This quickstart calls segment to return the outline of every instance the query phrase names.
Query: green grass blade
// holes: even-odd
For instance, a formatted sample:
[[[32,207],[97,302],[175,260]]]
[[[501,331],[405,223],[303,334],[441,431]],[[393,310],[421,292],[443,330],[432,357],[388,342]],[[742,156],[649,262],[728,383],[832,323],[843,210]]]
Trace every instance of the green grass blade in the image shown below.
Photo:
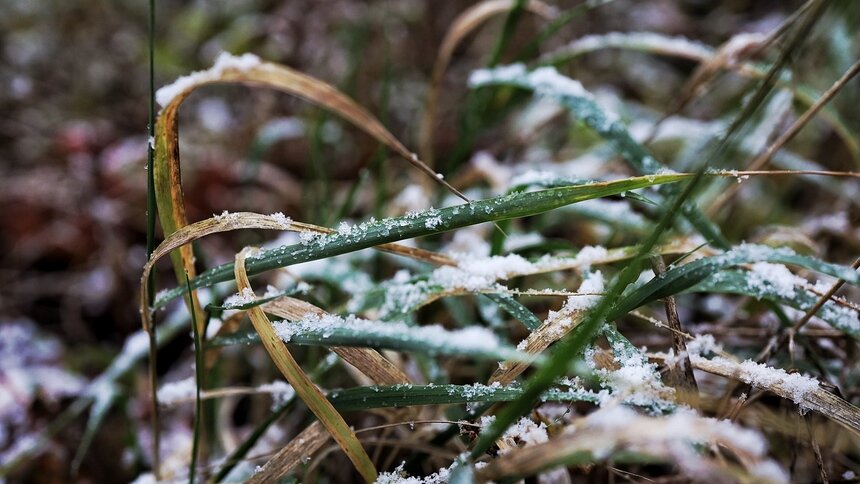
[[[542,324],[541,320],[525,306],[517,301],[512,295],[499,293],[497,294],[486,294],[484,296],[493,301],[517,320],[521,322],[530,330],[535,330]]]
[[[312,319],[305,322],[288,322],[274,323],[276,332],[282,337],[287,333],[290,344],[313,346],[323,346],[366,347],[419,353],[430,355],[459,356],[492,361],[514,360],[519,361],[534,361],[535,357],[518,352],[511,346],[501,342],[487,329],[480,327],[475,327],[452,331],[447,331],[438,326],[411,326],[404,323],[390,322],[374,322],[359,320],[345,320],[335,317],[325,319],[321,325],[318,319]],[[260,341],[259,336],[251,331],[213,339],[209,345],[213,347],[240,344],[255,344]]]
[[[728,293],[749,296],[758,299],[764,299],[787,305],[801,311],[807,311],[814,308],[820,296],[798,287],[793,288],[790,295],[768,283],[763,284],[752,282],[747,272],[735,270],[726,270],[714,274],[692,287],[685,292]],[[860,324],[856,310],[828,300],[815,314],[832,326],[860,341]]]
[[[605,182],[594,182],[526,193],[516,193],[441,209],[435,209],[405,216],[368,222],[346,233],[338,233],[320,237],[306,244],[299,244],[266,251],[246,261],[249,276],[294,264],[321,259],[356,251],[385,243],[444,232],[471,225],[536,215],[561,207],[586,200],[614,195],[644,187],[676,182],[692,177],[688,174],[672,173],[645,176]],[[226,264],[210,269],[190,281],[192,289],[206,287],[232,279],[233,264]],[[156,300],[153,307],[160,308],[183,294],[184,288],[178,287],[161,294]]]
[[[328,392],[328,397],[337,410],[344,412],[377,408],[423,406],[423,405],[505,402],[514,400],[523,394],[523,388],[518,386],[490,386],[478,384],[469,385],[431,384],[422,385],[366,386]],[[580,402],[599,403],[600,399],[598,394],[582,389],[566,391],[558,389],[550,389],[541,395],[540,400],[546,402]]]
[[[794,265],[826,274],[843,280],[854,285],[860,285],[860,274],[848,267],[829,263],[807,256],[800,255],[789,249],[747,244],[739,246],[721,255],[700,259],[669,270],[661,277],[655,278],[626,295],[622,302],[610,312],[609,319],[615,319],[646,303],[682,292],[701,282],[725,268],[742,264],[758,262],[768,262]]]

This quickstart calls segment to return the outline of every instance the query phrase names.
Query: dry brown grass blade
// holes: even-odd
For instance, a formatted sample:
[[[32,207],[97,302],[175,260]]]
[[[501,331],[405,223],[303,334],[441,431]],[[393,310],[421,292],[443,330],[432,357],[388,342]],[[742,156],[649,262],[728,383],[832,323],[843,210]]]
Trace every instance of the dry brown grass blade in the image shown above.
[[[492,460],[483,468],[476,470],[477,482],[506,480],[533,475],[560,465],[585,466],[610,459],[625,451],[637,453],[640,463],[642,456],[649,456],[657,461],[673,463],[691,476],[697,476],[697,481],[706,476],[721,482],[768,482],[768,476],[775,482],[782,482],[780,473],[771,471],[775,464],[768,460],[762,444],[748,445],[737,432],[749,432],[731,424],[688,414],[676,414],[665,417],[652,417],[640,415],[631,410],[611,413],[624,407],[610,407],[578,420],[547,442],[509,450],[502,457]],[[713,442],[732,452],[742,464],[743,468],[730,464],[726,460],[693,450],[691,442]]]
[[[313,454],[329,440],[329,434],[317,420],[311,424],[295,437],[263,466],[261,470],[250,477],[247,483],[252,484],[266,484],[276,482],[291,471],[295,467]]]
[[[667,379],[672,386],[682,390],[678,393],[685,398],[692,397],[698,394],[698,387],[689,358],[686,343],[686,339],[683,334],[683,330],[677,308],[677,303],[675,297],[670,295],[664,298],[664,303],[668,326],[672,334],[672,347],[675,354],[679,356],[678,361],[668,367]],[[666,266],[662,256],[653,256],[652,263],[656,277],[661,277],[666,271]],[[696,397],[689,400],[682,400],[682,402],[696,408],[698,404]]]
[[[260,307],[252,307],[248,311],[252,323],[270,357],[301,399],[316,416],[354,465],[366,482],[374,482],[378,476],[375,467],[353,431],[318,388],[304,372],[292,356],[284,342],[277,336],[271,323]],[[235,274],[237,286],[240,292],[251,289],[245,269],[246,249],[236,255],[235,264]]]
[[[444,38],[436,58],[432,72],[419,131],[419,151],[423,160],[431,166],[434,166],[434,154],[432,145],[434,128],[436,120],[436,107],[438,103],[439,91],[444,74],[455,50],[464,38],[485,22],[493,17],[510,11],[517,4],[516,0],[487,0],[474,5],[460,14],[451,25]],[[525,6],[526,10],[545,18],[553,18],[557,12],[555,8],[543,2],[536,0],[529,0]]]
[[[567,313],[559,311],[545,321],[539,328],[534,331],[522,342],[518,345],[517,349],[527,354],[538,355],[555,342],[572,330],[581,320],[581,313]],[[524,371],[531,365],[526,362],[505,361],[499,364],[489,380],[490,385],[497,382],[503,385],[509,385]]]
[[[151,312],[148,306],[146,293],[149,279],[152,269],[161,258],[177,249],[181,250],[193,241],[212,234],[242,229],[294,230],[299,229],[281,218],[249,212],[238,212],[223,216],[218,216],[203,220],[183,227],[175,231],[162,242],[153,252],[151,257],[144,266],[141,278],[140,295],[140,309],[144,329],[149,330],[151,326]]]
[[[172,85],[159,90],[158,96],[163,108],[159,114],[156,130],[156,154],[154,173],[159,201],[159,211],[167,235],[187,223],[184,211],[180,172],[180,162],[178,142],[178,110],[183,100],[195,89],[201,86],[214,83],[239,83],[253,86],[273,88],[302,98],[336,113],[387,146],[438,183],[468,202],[464,195],[438,176],[435,172],[410,151],[369,112],[332,86],[318,79],[281,65],[260,61],[256,56],[250,55],[235,57],[225,55],[210,69],[180,79]]]
[[[410,384],[410,380],[404,372],[374,349],[366,348],[338,347],[331,347],[331,349],[347,362],[372,380],[376,385]],[[291,297],[284,297],[262,305],[264,311],[275,316],[291,320],[298,320],[310,314],[321,316],[328,315],[325,311],[307,302]]]
[[[841,398],[819,387],[804,396],[801,406],[815,411],[834,421],[855,434],[860,436],[860,409]],[[697,357],[691,359],[694,368],[714,374],[741,381],[748,384],[754,383],[745,377],[738,364],[724,358],[713,360]],[[793,396],[789,388],[779,382],[771,383],[766,385],[760,382],[753,386],[759,386],[785,399],[793,400]]]

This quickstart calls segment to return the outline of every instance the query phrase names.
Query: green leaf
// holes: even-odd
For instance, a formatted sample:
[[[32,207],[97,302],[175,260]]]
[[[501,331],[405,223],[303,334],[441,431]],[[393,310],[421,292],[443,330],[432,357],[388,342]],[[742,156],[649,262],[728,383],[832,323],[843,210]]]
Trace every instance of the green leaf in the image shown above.
[[[760,262],[770,262],[795,265],[836,277],[854,285],[860,285],[860,274],[848,267],[829,263],[807,256],[800,255],[789,249],[783,248],[774,248],[762,245],[744,244],[722,254],[697,260],[679,267],[672,268],[662,275],[631,291],[624,298],[622,303],[614,308],[608,315],[608,320],[616,319],[638,307],[655,300],[683,292],[723,269],[741,264]]]
[[[709,292],[728,293],[744,295],[760,299],[765,299],[787,305],[802,311],[807,311],[813,308],[821,297],[799,287],[795,287],[792,295],[788,298],[769,284],[754,284],[750,282],[749,274],[745,271],[733,270],[725,270],[712,275],[686,291],[691,292]],[[851,336],[856,339],[860,340],[860,324],[857,313],[854,309],[840,305],[828,300],[816,314],[820,318],[835,328]]]
[[[516,386],[490,386],[479,384],[468,385],[430,384],[422,385],[366,386],[328,392],[328,397],[336,409],[342,412],[387,407],[404,407],[443,404],[460,404],[474,402],[504,402],[513,400],[523,395],[523,388]],[[566,402],[577,401],[597,404],[601,400],[597,394],[583,389],[574,389],[567,391],[556,389],[550,389],[541,396],[541,402]]]
[[[298,244],[265,251],[256,256],[247,258],[248,275],[252,275],[298,263],[322,259],[363,249],[390,242],[444,232],[471,225],[535,215],[578,202],[613,195],[640,188],[681,181],[693,175],[673,173],[630,178],[605,182],[594,182],[527,193],[516,193],[441,209],[435,209],[400,217],[369,221],[347,232],[321,236],[305,244]],[[233,263],[212,268],[191,280],[191,288],[206,287],[232,279]],[[154,308],[160,308],[183,294],[183,288],[177,287],[161,294],[154,303]]]

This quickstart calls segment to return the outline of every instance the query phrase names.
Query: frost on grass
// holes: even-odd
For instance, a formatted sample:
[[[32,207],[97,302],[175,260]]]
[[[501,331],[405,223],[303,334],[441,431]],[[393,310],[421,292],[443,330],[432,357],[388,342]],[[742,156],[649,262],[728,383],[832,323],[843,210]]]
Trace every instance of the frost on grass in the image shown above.
[[[194,72],[188,75],[180,77],[170,84],[162,87],[156,91],[155,97],[159,105],[164,107],[170,104],[175,98],[193,87],[205,83],[219,81],[225,72],[231,70],[246,71],[261,64],[261,60],[258,56],[248,53],[239,56],[235,56],[223,51],[218,57],[212,67],[205,70]]]
[[[797,286],[806,286],[807,280],[793,274],[783,265],[764,262],[758,262],[753,264],[747,280],[751,288],[762,290],[766,290],[768,286],[780,296],[785,298],[789,298],[793,297]]]
[[[570,43],[558,51],[551,53],[548,57],[556,58],[577,56],[600,49],[611,48],[621,48],[650,51],[669,53],[697,60],[707,58],[713,55],[714,49],[708,45],[680,36],[672,37],[651,32],[609,32],[611,33],[584,36]]]
[[[600,126],[600,131],[608,130],[619,118],[613,111],[599,104],[596,98],[578,81],[562,75],[553,66],[540,67],[529,72],[523,64],[513,64],[511,65],[473,71],[468,82],[469,86],[474,88],[492,84],[514,84],[527,86],[535,91],[539,95],[575,99],[581,101],[585,101],[591,105],[591,121]]]
[[[232,295],[225,299],[224,304],[225,307],[232,307],[243,306],[247,304],[250,304],[256,301],[256,296],[254,292],[251,288],[245,288],[241,289],[241,292]]]
[[[355,334],[371,342],[375,340],[384,339],[404,342],[409,341],[418,342],[430,353],[487,353],[508,352],[508,347],[501,342],[496,335],[486,328],[474,326],[455,330],[447,330],[440,325],[411,326],[404,323],[375,321],[359,318],[352,315],[345,317],[334,315],[319,316],[311,314],[296,322],[283,321],[273,323],[277,335],[285,342],[289,342],[298,335],[311,335],[325,339],[338,335]]]
[[[607,457],[622,447],[633,452],[670,457],[691,477],[703,480],[713,477],[714,467],[705,454],[696,448],[702,444],[716,443],[731,449],[747,461],[747,471],[759,482],[788,482],[788,476],[780,466],[767,458],[767,442],[759,432],[741,427],[729,421],[703,417],[688,409],[680,409],[669,415],[652,417],[644,416],[627,407],[620,405],[611,405],[597,410],[586,417],[583,422],[576,425],[575,433],[591,431],[593,438],[587,444],[597,457]]]
[[[447,484],[451,476],[451,470],[454,465],[440,469],[436,472],[425,477],[413,477],[408,475],[404,469],[406,462],[402,462],[393,472],[382,472],[377,476],[376,484]]]
[[[286,216],[281,212],[276,212],[269,215],[275,222],[280,224],[285,230],[290,228],[292,223],[292,219]]]
[[[748,360],[738,364],[721,357],[716,357],[708,361],[722,368],[727,374],[731,374],[740,380],[754,387],[768,390],[790,399],[804,410],[806,397],[820,387],[818,380],[796,373],[789,373],[782,369],[771,367]],[[697,358],[691,356],[691,360]]]
[[[545,424],[542,422],[539,424],[527,417],[522,417],[520,420],[506,430],[502,438],[509,440],[524,447],[547,442],[549,439]],[[512,449],[504,449],[502,453],[510,451]]]
[[[608,251],[602,247],[586,246],[573,258],[558,258],[550,256],[544,256],[535,261],[530,261],[517,254],[510,254],[502,256],[481,257],[474,254],[451,254],[458,261],[458,266],[445,266],[437,268],[427,275],[407,280],[392,280],[384,284],[384,301],[380,309],[383,319],[399,314],[406,314],[432,299],[435,295],[447,293],[493,291],[507,291],[506,287],[498,282],[509,278],[543,272],[561,266],[578,268],[583,271],[587,271],[591,265],[608,257]],[[589,300],[587,296],[575,296],[581,300]],[[357,302],[353,302],[352,307],[361,306]]]
[[[585,361],[590,366],[601,381],[601,385],[608,393],[600,404],[604,405],[613,400],[641,407],[649,408],[658,412],[674,408],[674,390],[664,385],[656,364],[649,363],[647,357],[637,348],[629,347],[618,341],[611,341],[614,359],[617,366],[613,368],[599,368],[594,359],[595,351],[594,347],[588,348],[585,353]]]

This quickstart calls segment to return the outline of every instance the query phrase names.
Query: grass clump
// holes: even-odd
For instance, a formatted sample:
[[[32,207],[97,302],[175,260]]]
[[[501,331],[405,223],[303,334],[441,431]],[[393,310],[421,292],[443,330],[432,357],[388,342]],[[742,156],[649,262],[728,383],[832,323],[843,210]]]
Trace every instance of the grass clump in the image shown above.
[[[138,294],[142,330],[131,336],[115,360],[38,438],[46,442],[87,409],[91,409],[73,469],[83,468],[112,408],[151,400],[146,415],[134,421],[138,480],[365,482],[601,481],[621,478],[780,482],[849,478],[860,471],[856,350],[860,331],[856,220],[858,142],[850,99],[856,98],[858,65],[839,49],[859,50],[844,35],[854,23],[838,1],[811,0],[792,10],[774,9],[774,24],[755,33],[679,35],[647,30],[585,33],[586,20],[647,13],[622,2],[587,2],[569,8],[540,2],[487,0],[453,17],[420,93],[401,94],[398,64],[387,59],[381,77],[362,80],[385,88],[377,109],[348,82],[339,87],[263,54],[220,55],[212,67],[184,76],[156,93],[161,109],[152,123],[148,189],[147,256]],[[204,184],[201,168],[188,169],[196,136],[180,136],[181,105],[215,93],[242,92],[260,105],[276,91],[290,96],[289,104],[263,109],[265,115],[290,110],[289,135],[272,137],[273,120],[252,120],[211,142],[232,154],[231,137],[244,129],[251,166],[240,169],[244,187],[215,195],[211,208],[191,194]],[[306,134],[312,141],[302,154],[317,164],[306,171],[279,162],[280,150]],[[22,472],[38,450],[4,451],[3,473]],[[150,388],[133,390],[128,383],[148,353]],[[166,358],[164,353],[191,325],[194,342]],[[170,255],[176,282],[169,284],[160,260]],[[266,173],[286,192],[267,197]],[[155,208],[164,240],[156,245],[153,222]],[[814,59],[814,49],[834,50],[833,59]],[[821,63],[815,76],[804,68]],[[178,370],[193,362],[194,374]]]

